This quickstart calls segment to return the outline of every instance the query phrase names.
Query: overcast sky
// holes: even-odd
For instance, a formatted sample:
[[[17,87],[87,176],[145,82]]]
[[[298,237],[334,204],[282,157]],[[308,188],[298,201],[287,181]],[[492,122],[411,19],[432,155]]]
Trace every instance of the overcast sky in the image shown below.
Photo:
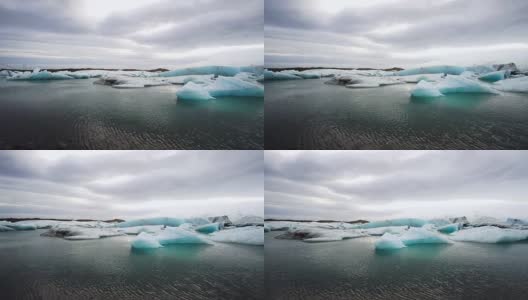
[[[238,65],[263,64],[263,27],[264,17],[263,0],[201,0],[189,1],[155,0],[0,0],[0,65],[79,66],[113,67],[132,68],[174,67],[215,64]]]
[[[265,151],[265,217],[349,220],[365,219],[370,220],[405,217],[418,217],[427,218],[457,216],[490,216],[499,218],[516,217],[528,219],[528,152],[524,151]]]
[[[155,216],[169,216],[178,217],[228,215],[233,218],[242,215],[254,215],[263,216],[263,151],[0,151],[0,217],[52,217],[104,219],[111,218],[131,218]]]
[[[326,66],[386,68],[396,66],[407,68],[421,65],[450,64],[465,65],[514,62],[524,68],[528,67],[528,1],[520,0],[352,0],[265,0],[265,65],[270,66]]]

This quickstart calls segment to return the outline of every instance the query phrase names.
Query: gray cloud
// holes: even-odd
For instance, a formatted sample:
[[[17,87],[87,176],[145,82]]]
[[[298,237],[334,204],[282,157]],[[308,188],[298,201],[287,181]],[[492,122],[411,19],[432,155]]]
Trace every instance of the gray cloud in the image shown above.
[[[528,25],[528,2],[520,0],[505,1],[493,0],[452,0],[436,1],[384,0],[373,1],[311,0],[304,1],[294,0],[265,0],[265,39],[266,47],[265,62],[267,66],[319,66],[386,67],[396,66],[407,67],[428,64],[453,64],[470,65],[514,61],[526,68],[528,39],[525,33]]]
[[[263,155],[261,151],[49,151],[1,151],[0,156],[0,216],[71,217],[75,218],[84,217],[95,218],[165,216],[203,216],[217,214],[253,214],[262,215],[263,199]]]
[[[220,1],[216,0],[182,1],[160,0],[151,1],[141,0],[124,1],[120,0],[109,1],[99,0],[30,0],[22,2],[10,0],[0,2],[0,64],[9,65],[72,66],[105,67],[167,67],[171,68],[196,65],[218,64],[235,65],[263,64],[263,24],[264,20],[263,0],[238,0]]]
[[[399,217],[438,217],[458,215],[489,215],[499,217],[528,217],[528,204],[525,187],[528,182],[528,153],[520,151],[324,151],[265,151],[265,213],[267,217],[287,217],[316,219],[329,218],[348,220],[364,218],[373,219]]]

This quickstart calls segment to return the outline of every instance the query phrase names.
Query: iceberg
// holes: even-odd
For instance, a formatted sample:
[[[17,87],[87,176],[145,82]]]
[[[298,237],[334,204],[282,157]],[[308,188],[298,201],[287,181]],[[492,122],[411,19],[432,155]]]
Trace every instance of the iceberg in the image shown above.
[[[18,231],[27,230],[35,230],[38,228],[35,224],[25,223],[19,223],[15,222],[15,223],[6,224],[3,226],[9,227],[13,229]]]
[[[15,74],[14,76],[6,78],[9,80],[36,80],[34,81],[41,80],[67,80],[74,79],[74,78],[64,74],[58,73],[53,73],[46,71],[40,71],[36,70],[32,73],[28,73],[24,72],[24,73]]]
[[[391,250],[400,249],[406,247],[404,243],[402,241],[399,236],[389,233],[385,233],[382,237],[375,242],[375,249],[378,250]]]
[[[492,226],[484,226],[480,227],[472,228],[461,230],[453,234],[451,239],[457,241],[471,242],[486,243],[504,243],[515,242],[524,240],[528,239],[528,230],[510,229],[503,229],[498,227]]]
[[[450,234],[455,232],[459,230],[461,226],[460,225],[459,223],[453,223],[455,224],[451,224],[443,226],[437,229],[438,231],[443,233]]]
[[[183,219],[167,217],[153,217],[155,218],[150,218],[133,220],[120,223],[116,224],[116,227],[123,228],[128,227],[132,227],[150,225],[161,225],[168,226],[177,227],[186,222]]]
[[[443,96],[443,95],[433,83],[423,80],[421,80],[411,91],[411,96],[414,97],[438,97]]]
[[[528,93],[528,75],[523,77],[511,78],[503,80],[498,81],[493,84],[493,86],[497,89],[501,91],[507,92],[511,92]]]
[[[201,67],[195,67],[179,69],[160,73],[159,76],[162,77],[169,77],[189,75],[206,75],[213,74],[216,76],[234,76],[241,72],[241,68],[237,67],[221,66],[205,66]],[[249,67],[245,67],[244,70],[254,70]]]
[[[156,237],[147,233],[143,232],[137,236],[132,242],[131,247],[134,249],[151,249],[158,248],[162,247],[162,246],[156,238]]]
[[[365,229],[375,228],[379,227],[400,226],[416,227],[420,227],[424,226],[427,222],[426,220],[414,218],[402,218],[400,219],[393,219],[389,220],[377,221],[372,222],[353,226],[352,228]]]
[[[13,228],[2,225],[0,225],[0,232],[14,231],[16,229],[13,229]]]
[[[204,235],[184,229],[172,227],[167,227],[157,236],[158,240],[161,245],[180,244],[212,244],[210,240]]]
[[[196,228],[195,230],[198,232],[208,234],[218,231],[220,229],[219,227],[219,223],[212,223],[210,224],[202,225]]]
[[[423,74],[438,74],[440,73],[454,75],[459,75],[463,73],[466,69],[467,68],[456,66],[443,65],[441,66],[435,66],[423,67],[405,70],[395,72],[395,75],[399,76],[403,76]]]
[[[480,76],[479,79],[485,81],[490,82],[494,82],[499,81],[505,79],[505,71],[496,71],[494,72],[487,73],[485,74]]]
[[[409,246],[419,244],[447,244],[452,243],[448,238],[444,236],[429,230],[422,228],[411,228],[400,235],[395,235],[388,233],[384,234],[375,244],[375,248],[379,250],[386,249],[400,249],[402,244],[405,246]]]
[[[485,84],[464,76],[447,75],[444,79],[436,83],[430,83],[422,80],[418,84],[411,92],[411,96],[416,97],[438,97],[446,94],[459,93],[481,93],[498,94],[498,91],[489,85]]]
[[[256,226],[252,226],[250,227],[243,227],[228,229],[216,232],[212,234],[211,239],[216,242],[228,243],[232,243],[264,246],[264,232],[262,227]]]
[[[226,77],[220,76],[210,84],[199,85],[192,82],[185,84],[183,88],[177,91],[177,95],[179,99],[198,100],[205,100],[214,99],[218,97],[234,96],[241,97],[264,97],[264,87],[260,84],[256,82],[253,82],[235,77]]]
[[[391,226],[387,227],[380,227],[362,230],[366,233],[369,235],[374,236],[381,236],[385,234],[385,233],[398,234],[403,233],[406,229],[407,231],[408,226]]]
[[[267,70],[265,70],[264,73],[264,80],[268,81],[269,80],[295,80],[302,79],[302,77],[298,76],[288,72],[275,72]]]
[[[66,222],[62,223],[58,223],[46,232],[41,234],[42,236],[57,237],[63,238],[67,240],[86,240],[97,239],[116,236],[120,236],[126,234],[116,229],[109,227],[105,228],[101,227],[96,227],[88,225],[80,226],[79,222]]]
[[[244,216],[237,220],[233,223],[235,226],[240,227],[255,225],[262,225],[264,224],[264,220],[262,217],[254,216]]]
[[[184,87],[177,91],[176,95],[177,95],[178,99],[199,100],[208,100],[215,99],[205,88],[203,85],[196,84],[192,82],[188,82],[188,83],[184,85]]]

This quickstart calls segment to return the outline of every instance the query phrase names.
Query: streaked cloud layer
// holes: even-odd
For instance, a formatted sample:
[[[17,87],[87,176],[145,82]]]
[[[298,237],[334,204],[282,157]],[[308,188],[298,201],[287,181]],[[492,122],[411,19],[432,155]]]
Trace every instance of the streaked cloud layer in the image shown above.
[[[261,151],[0,151],[0,217],[53,217],[106,219],[115,217],[126,218],[157,216],[168,216],[183,217],[220,215],[227,214],[231,216],[250,214],[255,215],[263,215],[263,155]]]
[[[217,64],[239,65],[262,64],[264,47],[263,38],[263,0],[231,0],[227,1],[213,0],[187,1],[157,0],[29,0],[25,1],[11,0],[2,0],[0,4],[0,64],[9,65],[75,66],[135,68],[176,67]]]
[[[265,151],[265,217],[349,220],[364,219],[370,220],[401,217],[421,217],[428,218],[452,216],[491,216],[500,218],[513,217],[528,218],[528,201],[526,189],[528,182],[528,153],[523,151]]]
[[[325,66],[386,68],[395,66],[406,67],[435,64],[454,64],[465,65],[514,62],[523,67],[528,67],[528,36],[526,32],[528,28],[528,2],[521,0],[502,1],[498,0],[436,0],[422,1],[400,0],[265,0],[265,41],[266,47],[265,62],[266,66]]]

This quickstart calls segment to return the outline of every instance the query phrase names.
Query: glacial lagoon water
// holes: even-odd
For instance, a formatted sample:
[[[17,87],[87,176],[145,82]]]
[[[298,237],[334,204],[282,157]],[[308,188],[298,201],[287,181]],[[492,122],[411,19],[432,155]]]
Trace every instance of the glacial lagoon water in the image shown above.
[[[410,97],[410,91],[415,84],[394,85],[377,88],[351,89],[340,86],[323,84],[328,78],[265,82],[265,145],[266,149],[528,149],[528,94],[503,93],[499,96],[486,94],[451,94],[444,97],[424,99]]]
[[[387,251],[374,251],[375,236],[327,243],[306,243],[301,241],[274,239],[280,232],[265,233],[265,255],[266,285],[267,299],[359,299],[525,299],[528,294],[528,241],[508,244],[457,243],[449,245],[416,245],[399,250]]]
[[[0,149],[263,149],[264,103],[263,98],[239,97],[225,97],[210,101],[177,100],[176,91],[182,87],[176,85],[134,89],[116,89],[109,86],[93,85],[95,79],[30,82],[26,81],[10,81],[0,78]]]
[[[69,241],[60,238],[44,237],[39,236],[44,230],[28,231],[4,232],[0,234],[0,287],[2,299],[263,299],[265,294],[264,289],[264,247],[231,244],[201,245],[175,245],[153,250],[135,251],[130,250],[130,242],[135,236],[122,236],[97,240]]]

